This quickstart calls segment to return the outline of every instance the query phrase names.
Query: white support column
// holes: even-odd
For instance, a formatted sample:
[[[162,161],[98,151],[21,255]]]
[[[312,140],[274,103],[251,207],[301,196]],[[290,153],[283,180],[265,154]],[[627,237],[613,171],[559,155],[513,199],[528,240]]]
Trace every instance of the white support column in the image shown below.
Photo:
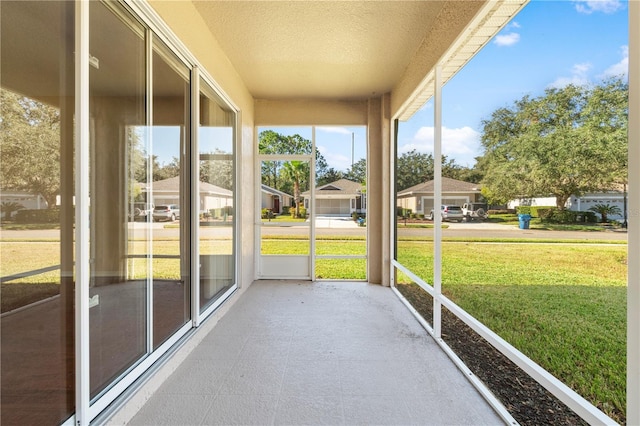
[[[154,153],[153,136],[153,44],[154,40],[153,32],[147,28],[145,43],[146,66],[145,73],[146,109],[146,118],[145,143],[147,147],[149,159],[153,158]],[[153,226],[149,226],[147,236],[147,248],[149,255],[147,262],[146,295],[146,301],[147,323],[146,325],[147,345],[146,351],[149,355],[153,350],[154,316],[153,303],[153,281],[154,231]],[[153,161],[147,161],[147,182],[148,193],[152,195],[152,199],[145,202],[155,202],[153,198]],[[149,223],[153,222],[153,216],[146,215]]]
[[[627,424],[633,425],[640,424],[640,2],[630,0],[628,4],[629,10],[629,89],[628,132],[628,240],[628,257],[627,330]]]
[[[434,335],[438,340],[441,336],[441,302],[440,298],[441,294],[442,276],[442,225],[441,207],[442,201],[442,122],[442,101],[441,78],[441,65],[437,64],[435,68],[434,89],[434,207],[434,280],[433,284],[434,290],[433,325]]]
[[[75,304],[76,308],[75,327],[76,425],[80,426],[89,425],[90,419],[90,397],[89,328],[90,235],[89,211],[89,185],[90,181],[89,160],[90,135],[89,92],[89,14],[90,0],[77,1],[75,8],[75,118],[75,167],[76,171],[75,180],[76,199],[75,216],[76,263]]]
[[[200,323],[200,252],[199,248],[200,224],[199,216],[200,212],[200,180],[199,176],[200,170],[200,163],[199,159],[200,153],[199,127],[200,115],[200,98],[199,94],[200,82],[200,73],[198,67],[194,67],[192,71],[191,80],[191,106],[190,123],[191,129],[190,134],[191,138],[190,165],[188,165],[191,175],[191,196],[190,200],[191,204],[191,217],[192,225],[190,229],[191,249],[191,264],[190,268],[191,285],[192,323],[194,327],[198,327]]]
[[[310,174],[309,178],[310,186],[310,202],[309,207],[311,211],[309,215],[310,221],[310,226],[309,233],[310,243],[309,270],[309,274],[312,281],[315,281],[316,277],[315,273],[316,255],[316,202],[315,198],[316,196],[315,191],[316,171],[315,169],[316,165],[315,161],[316,155],[316,127],[312,125],[312,146],[310,162]]]

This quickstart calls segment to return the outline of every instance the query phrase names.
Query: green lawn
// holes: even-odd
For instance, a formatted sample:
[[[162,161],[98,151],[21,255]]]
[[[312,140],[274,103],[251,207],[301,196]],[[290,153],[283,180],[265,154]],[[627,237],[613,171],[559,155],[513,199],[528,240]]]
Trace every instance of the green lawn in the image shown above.
[[[443,246],[442,292],[480,321],[608,414],[619,421],[624,420],[626,391],[626,245],[567,244],[463,243],[444,242]],[[398,243],[399,261],[424,280],[432,283],[433,269],[432,243],[410,241]],[[410,282],[400,275],[399,282]]]
[[[450,240],[443,242],[443,292],[455,302],[539,364],[617,420],[623,421],[625,409],[626,346],[626,289],[627,257],[625,244],[593,244],[575,241],[529,242],[522,240],[504,240],[479,239],[472,241]],[[3,241],[0,247],[3,276],[53,265],[59,263],[59,243],[52,241]],[[398,261],[428,282],[433,282],[433,241],[406,239],[398,242]],[[319,278],[336,279],[366,279],[366,259],[316,259],[316,274]],[[316,253],[320,255],[362,255],[366,254],[365,241],[362,237],[333,236],[316,242]],[[262,249],[264,254],[302,254],[308,252],[308,240],[264,235]],[[159,278],[179,278],[179,263],[177,259],[154,259],[154,275]],[[202,240],[201,251],[207,254],[231,253],[231,240]],[[153,241],[153,253],[178,256],[180,252],[177,238]],[[144,259],[128,259],[130,278],[145,277],[148,262]],[[25,282],[38,283],[59,283],[59,273],[53,272],[5,284]],[[130,254],[146,254],[148,249],[145,241],[131,241],[129,247]],[[399,282],[409,281],[400,274]]]

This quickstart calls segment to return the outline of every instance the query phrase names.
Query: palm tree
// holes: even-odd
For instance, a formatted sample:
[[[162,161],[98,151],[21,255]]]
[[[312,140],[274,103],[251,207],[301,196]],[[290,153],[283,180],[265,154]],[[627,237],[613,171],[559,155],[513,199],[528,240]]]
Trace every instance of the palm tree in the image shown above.
[[[597,204],[587,210],[597,213],[601,215],[601,223],[605,223],[608,222],[608,215],[621,215],[622,212],[618,206],[606,204]]]
[[[2,202],[0,205],[0,209],[5,215],[5,219],[10,220],[13,213],[13,212],[26,208],[21,204],[16,202],[10,201],[5,201],[7,202]]]
[[[283,164],[284,168],[284,175],[293,181],[293,193],[295,204],[295,216],[299,218],[300,212],[300,186],[304,179],[304,176],[306,172],[306,162],[295,160],[291,160],[293,161],[288,161]]]

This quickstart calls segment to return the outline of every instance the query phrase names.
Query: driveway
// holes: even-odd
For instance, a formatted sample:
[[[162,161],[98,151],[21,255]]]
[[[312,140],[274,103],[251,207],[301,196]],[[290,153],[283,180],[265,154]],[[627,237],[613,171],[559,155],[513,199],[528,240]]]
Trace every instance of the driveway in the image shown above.
[[[350,216],[346,217],[320,216],[316,216],[316,228],[358,228],[358,225],[353,220]]]

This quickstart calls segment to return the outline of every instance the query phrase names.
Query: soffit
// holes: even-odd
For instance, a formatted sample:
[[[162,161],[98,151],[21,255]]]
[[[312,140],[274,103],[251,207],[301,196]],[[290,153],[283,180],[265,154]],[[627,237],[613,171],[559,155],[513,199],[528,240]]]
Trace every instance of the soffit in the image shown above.
[[[442,66],[442,85],[452,78],[529,0],[358,1],[290,0],[270,1],[197,1],[193,4],[220,45],[252,95],[257,99],[313,99],[346,100],[366,99],[391,91],[402,98],[394,110],[399,120],[406,120],[433,95],[434,69],[436,62]]]
[[[195,6],[253,96],[259,99],[364,99],[391,91],[401,78],[420,45],[433,27],[447,1],[194,1]]]

